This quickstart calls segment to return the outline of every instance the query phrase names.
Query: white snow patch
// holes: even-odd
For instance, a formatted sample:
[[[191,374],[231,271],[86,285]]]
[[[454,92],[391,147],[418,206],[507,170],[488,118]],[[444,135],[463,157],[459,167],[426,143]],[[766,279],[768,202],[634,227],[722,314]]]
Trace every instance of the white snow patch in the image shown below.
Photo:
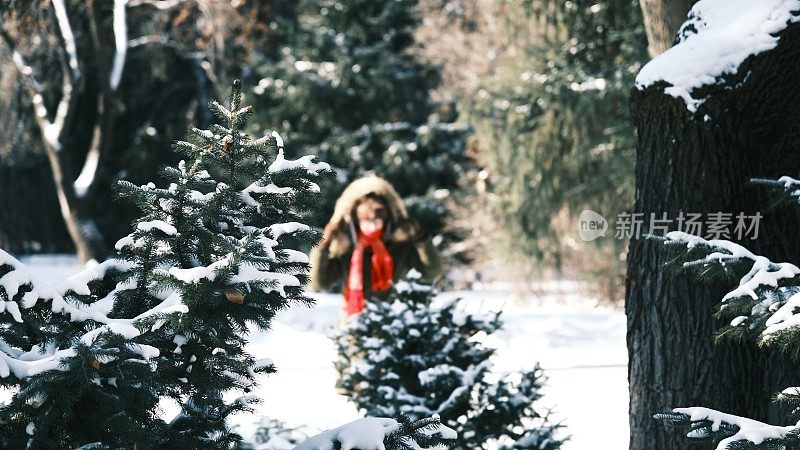
[[[737,72],[741,63],[749,57],[775,48],[779,39],[774,35],[786,28],[787,24],[799,20],[793,13],[800,10],[800,0],[701,0],[695,4],[689,14],[689,20],[680,31],[686,35],[681,42],[655,58],[643,67],[636,79],[636,87],[641,90],[662,80],[671,85],[665,89],[665,93],[684,100],[689,111],[695,112],[704,99],[693,97],[693,89],[717,83],[720,77]],[[686,27],[696,28],[696,34]]]
[[[84,198],[94,181],[98,166],[99,165],[100,153],[98,149],[92,148],[88,153],[81,171],[77,179],[73,183],[76,195],[80,198]]]
[[[138,230],[147,232],[153,229],[158,229],[168,235],[177,235],[177,229],[173,225],[169,224],[162,220],[154,220],[148,221],[141,222],[136,225]]]
[[[398,421],[387,418],[374,418],[370,417],[354,421],[335,429],[327,431],[313,437],[297,446],[294,450],[334,450],[334,443],[339,442],[341,450],[385,450],[383,441],[386,436],[399,427]]]
[[[174,267],[169,268],[169,274],[181,281],[188,284],[194,284],[206,279],[213,282],[216,277],[216,272],[223,267],[230,265],[232,254],[229,254],[219,260],[207,266],[201,266],[185,269]]]
[[[300,282],[297,277],[286,273],[282,273],[265,271],[248,264],[241,264],[238,269],[237,273],[230,278],[230,283],[240,283],[244,284],[253,283],[269,283],[261,288],[265,293],[273,292],[279,292],[282,296],[286,296],[285,287],[290,286],[300,286]]]
[[[283,234],[291,234],[300,231],[306,231],[311,228],[307,225],[302,223],[296,222],[288,222],[286,223],[282,223],[274,224],[269,227],[271,232],[272,238],[278,240]]]
[[[284,147],[284,142],[280,134],[275,131],[271,131],[271,136],[276,140],[276,144],[279,149],[283,149]]]
[[[307,155],[294,160],[287,160],[284,156],[283,148],[279,146],[279,152],[274,162],[270,165],[268,169],[270,173],[276,173],[286,170],[290,170],[300,168],[304,168],[310,175],[317,175],[321,172],[330,171],[330,165],[324,162],[313,162],[314,156],[312,155]]]
[[[774,313],[769,317],[765,323],[766,327],[762,334],[766,336],[794,327],[800,326],[800,315],[796,312],[800,307],[800,293],[795,293]]]

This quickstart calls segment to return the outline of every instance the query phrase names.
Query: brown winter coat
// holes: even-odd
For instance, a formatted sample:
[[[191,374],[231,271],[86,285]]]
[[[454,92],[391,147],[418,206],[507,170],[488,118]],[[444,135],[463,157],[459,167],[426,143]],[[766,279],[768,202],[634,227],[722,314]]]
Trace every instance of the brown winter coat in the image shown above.
[[[442,268],[439,253],[428,239],[421,239],[418,228],[408,214],[402,200],[391,185],[386,181],[376,176],[368,176],[355,181],[348,186],[337,201],[330,223],[335,225],[335,230],[328,241],[322,243],[311,251],[311,287],[314,291],[327,289],[339,281],[343,282],[348,273],[353,249],[353,239],[355,228],[354,208],[358,201],[370,193],[379,195],[387,200],[388,217],[385,235],[383,240],[394,262],[394,280],[400,279],[412,268],[418,270],[426,280],[434,281],[440,276]]]

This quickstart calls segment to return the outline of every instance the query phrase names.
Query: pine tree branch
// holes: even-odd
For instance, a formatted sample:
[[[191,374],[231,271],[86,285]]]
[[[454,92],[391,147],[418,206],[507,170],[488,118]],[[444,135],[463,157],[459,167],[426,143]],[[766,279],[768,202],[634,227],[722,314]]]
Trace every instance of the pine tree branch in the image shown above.
[[[654,414],[654,419],[663,421],[667,425],[671,427],[680,427],[687,430],[687,437],[694,440],[706,440],[714,442],[719,450],[760,450],[789,449],[798,450],[800,443],[800,429],[796,426],[775,426],[745,418],[724,413],[706,408],[678,408],[671,412]]]
[[[798,180],[788,176],[783,176],[778,179],[752,178],[749,181],[750,184],[770,187],[777,191],[780,191],[784,197],[796,203],[800,203],[800,180]]]

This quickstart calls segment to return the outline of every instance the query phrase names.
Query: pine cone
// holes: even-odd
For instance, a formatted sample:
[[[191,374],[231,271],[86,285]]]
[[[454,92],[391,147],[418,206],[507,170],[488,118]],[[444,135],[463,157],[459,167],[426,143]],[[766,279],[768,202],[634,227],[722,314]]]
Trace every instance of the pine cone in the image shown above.
[[[226,297],[229,302],[240,305],[244,303],[244,294],[238,291],[228,291],[224,293]]]

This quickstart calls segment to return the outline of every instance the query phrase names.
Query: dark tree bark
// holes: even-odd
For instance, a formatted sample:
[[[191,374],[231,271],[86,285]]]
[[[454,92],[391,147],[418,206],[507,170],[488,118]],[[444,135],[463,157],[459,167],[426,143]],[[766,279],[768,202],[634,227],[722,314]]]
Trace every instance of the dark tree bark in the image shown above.
[[[775,177],[800,173],[800,88],[796,81],[800,75],[800,26],[794,24],[781,33],[777,49],[748,58],[734,75],[716,85],[701,88],[705,101],[693,115],[682,100],[663,94],[664,82],[641,90],[634,89],[630,99],[633,118],[638,130],[635,211],[646,214],[667,212],[673,220],[679,212],[761,212],[765,216],[757,239],[742,242],[746,247],[773,260],[798,263],[800,259],[800,217],[795,209],[771,208],[766,189],[746,185],[746,180],[752,176]],[[667,430],[651,418],[654,413],[681,406],[705,406],[785,426],[789,418],[771,404],[770,396],[800,382],[800,367],[781,356],[751,346],[728,343],[715,345],[712,336],[719,325],[712,316],[716,304],[732,286],[708,285],[665,265],[654,242],[635,238],[630,244],[626,302],[629,362],[631,450],[676,450],[688,448],[685,438],[675,430]]]
[[[640,0],[640,4],[643,14],[645,29],[648,41],[648,50],[651,56],[654,57],[664,52],[672,46],[678,31],[687,18],[687,14],[691,6],[696,0]]]

